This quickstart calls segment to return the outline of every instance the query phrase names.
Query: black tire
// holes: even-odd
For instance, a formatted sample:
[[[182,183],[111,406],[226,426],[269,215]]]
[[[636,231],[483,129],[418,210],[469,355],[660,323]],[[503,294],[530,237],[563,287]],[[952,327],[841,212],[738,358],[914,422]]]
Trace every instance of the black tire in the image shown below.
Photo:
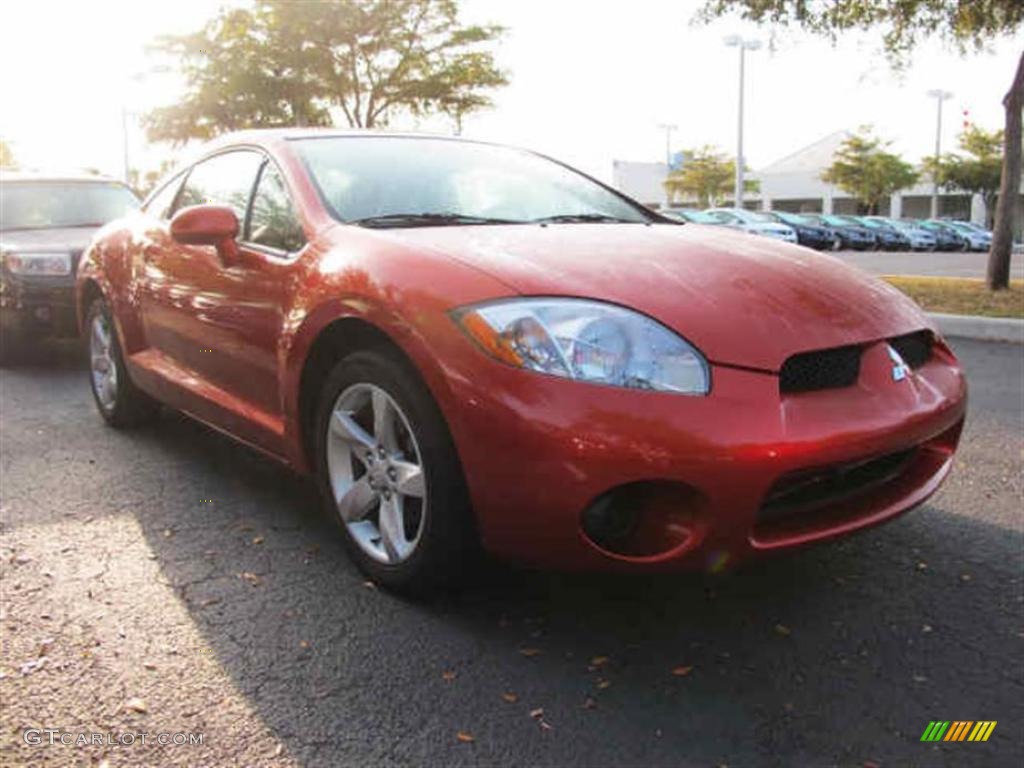
[[[99,413],[109,426],[120,429],[138,426],[155,418],[159,410],[159,404],[135,386],[131,380],[125,365],[120,344],[109,308],[105,300],[98,298],[93,301],[88,310],[85,328],[85,343],[90,356],[89,371],[89,384]],[[99,395],[92,371],[91,350],[91,338],[94,320],[97,316],[101,316],[106,320],[110,334],[110,356],[116,371],[116,392],[112,403],[106,405]]]
[[[320,390],[315,421],[315,474],[324,512],[340,530],[349,553],[360,569],[373,581],[393,591],[418,596],[454,586],[479,565],[479,550],[472,514],[461,465],[445,420],[419,375],[401,355],[385,348],[352,353],[337,362],[327,375]],[[427,493],[423,526],[418,543],[408,558],[397,563],[385,563],[370,556],[356,541],[339,515],[332,491],[328,469],[327,444],[329,425],[335,403],[343,391],[356,384],[369,384],[384,390],[404,413],[415,437],[426,479]]]
[[[23,333],[20,329],[10,328],[5,329],[0,329],[0,366],[7,368],[15,366],[23,360],[26,346]]]

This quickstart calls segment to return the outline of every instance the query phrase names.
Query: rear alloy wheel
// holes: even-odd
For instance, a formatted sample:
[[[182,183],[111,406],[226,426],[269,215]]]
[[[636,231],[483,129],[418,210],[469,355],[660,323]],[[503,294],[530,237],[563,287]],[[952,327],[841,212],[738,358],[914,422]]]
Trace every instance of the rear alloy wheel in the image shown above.
[[[474,563],[476,551],[474,528],[460,463],[444,418],[417,374],[398,354],[386,350],[356,352],[344,358],[328,373],[322,389],[315,424],[317,478],[326,513],[341,529],[352,558],[371,579],[396,591],[423,593],[452,581]]]
[[[90,366],[90,384],[98,410],[108,424],[115,427],[126,427],[141,423],[153,417],[158,409],[158,404],[138,389],[128,376],[120,346],[108,306],[104,300],[96,299],[89,308],[86,327]]]

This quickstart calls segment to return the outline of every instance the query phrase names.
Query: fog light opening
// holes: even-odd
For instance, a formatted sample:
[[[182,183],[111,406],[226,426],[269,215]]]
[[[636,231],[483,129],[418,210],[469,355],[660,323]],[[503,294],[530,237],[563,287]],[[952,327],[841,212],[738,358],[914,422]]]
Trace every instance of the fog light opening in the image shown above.
[[[680,550],[696,545],[704,530],[699,513],[704,498],[693,488],[683,483],[664,481],[648,481],[628,484],[614,488],[594,500],[584,511],[581,518],[582,532],[590,542],[608,554],[627,559],[652,559],[677,554]]]

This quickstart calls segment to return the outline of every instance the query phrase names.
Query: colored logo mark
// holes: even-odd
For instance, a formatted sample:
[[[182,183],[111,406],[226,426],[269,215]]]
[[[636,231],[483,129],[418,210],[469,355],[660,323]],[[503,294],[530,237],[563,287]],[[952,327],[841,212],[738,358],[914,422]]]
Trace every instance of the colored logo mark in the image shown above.
[[[965,741],[987,741],[998,721],[931,721],[926,728],[920,739],[923,742],[952,741],[960,742]]]
[[[893,365],[892,372],[893,381],[901,381],[905,379],[910,372],[910,368],[906,364],[901,355],[890,345],[886,345],[888,354]]]

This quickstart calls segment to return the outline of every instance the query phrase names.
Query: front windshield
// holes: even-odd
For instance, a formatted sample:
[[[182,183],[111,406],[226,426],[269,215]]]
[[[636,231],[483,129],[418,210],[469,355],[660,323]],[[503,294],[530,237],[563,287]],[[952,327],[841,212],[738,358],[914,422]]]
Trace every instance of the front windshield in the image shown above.
[[[849,226],[853,223],[840,216],[830,215],[825,215],[821,217],[826,223],[830,225],[843,227],[844,226]]]
[[[73,227],[101,226],[138,207],[138,201],[128,188],[116,182],[61,182],[13,181],[4,183],[0,203],[0,231]]]
[[[604,218],[633,222],[650,222],[652,217],[605,188],[566,167],[526,151],[478,143],[440,139],[389,137],[335,137],[296,140],[295,144],[329,207],[340,220],[349,222],[400,215],[457,216],[518,223],[559,217]]]
[[[720,221],[706,211],[688,211],[680,212],[683,217],[694,223],[718,224]]]
[[[808,226],[820,226],[821,222],[818,218],[818,214],[796,214],[779,212],[777,214],[784,223]]]

